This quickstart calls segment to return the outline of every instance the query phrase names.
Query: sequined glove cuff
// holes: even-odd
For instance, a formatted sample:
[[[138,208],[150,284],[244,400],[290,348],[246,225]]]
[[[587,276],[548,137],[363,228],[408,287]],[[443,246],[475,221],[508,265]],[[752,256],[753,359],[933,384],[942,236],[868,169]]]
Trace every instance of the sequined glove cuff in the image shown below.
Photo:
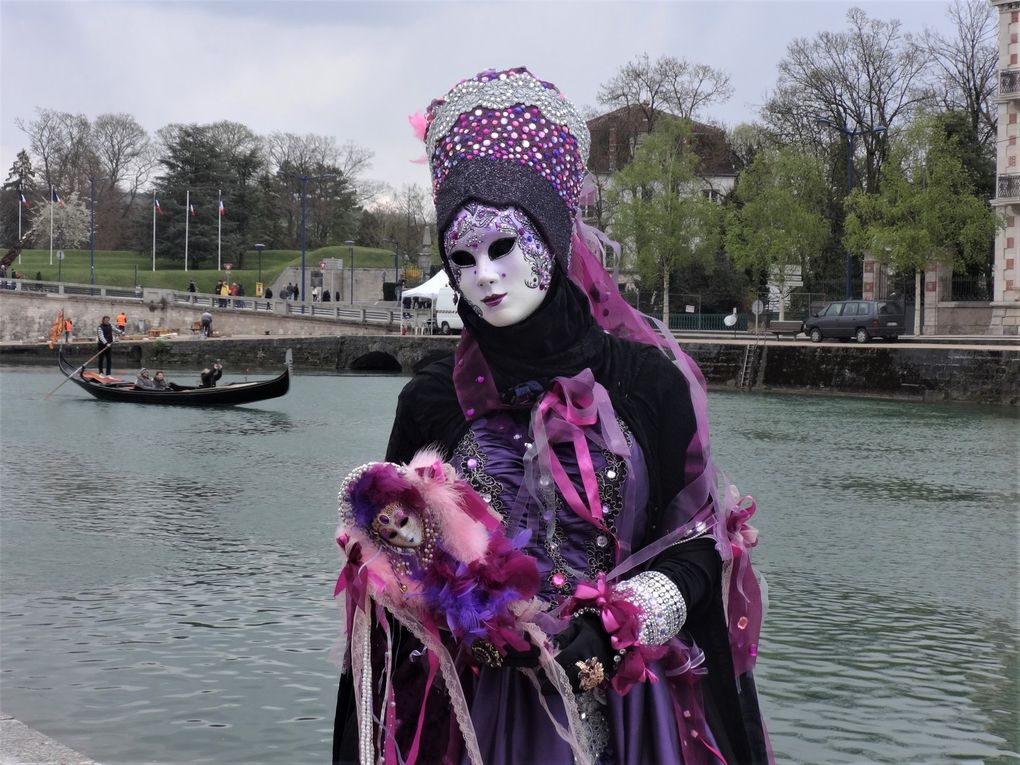
[[[616,585],[616,594],[628,600],[641,609],[640,625],[637,642],[643,645],[663,645],[681,630],[686,620],[687,610],[686,603],[676,584],[665,574],[655,571],[646,571]]]

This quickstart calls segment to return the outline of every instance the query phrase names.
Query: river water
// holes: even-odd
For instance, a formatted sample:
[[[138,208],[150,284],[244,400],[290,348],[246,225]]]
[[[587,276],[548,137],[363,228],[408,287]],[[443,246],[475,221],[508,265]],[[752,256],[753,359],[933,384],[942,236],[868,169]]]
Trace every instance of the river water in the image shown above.
[[[328,762],[337,670],[331,662],[341,621],[330,597],[339,565],[333,542],[336,490],[347,469],[381,456],[402,378],[297,376],[287,397],[241,408],[188,410],[97,402],[68,384],[46,402],[41,396],[61,380],[54,371],[0,368],[0,689],[4,711],[104,763],[271,763],[298,765]],[[1018,420],[1014,410],[856,399],[711,393],[716,458],[742,490],[756,495],[761,543],[754,555],[770,584],[771,604],[761,642],[759,685],[778,763],[1020,763],[1020,683],[1018,595]]]

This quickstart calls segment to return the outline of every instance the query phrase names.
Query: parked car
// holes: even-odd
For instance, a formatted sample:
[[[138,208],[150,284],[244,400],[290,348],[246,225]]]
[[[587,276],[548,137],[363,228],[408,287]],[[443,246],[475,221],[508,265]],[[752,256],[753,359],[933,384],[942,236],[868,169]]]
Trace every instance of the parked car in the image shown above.
[[[889,341],[895,341],[904,329],[904,308],[893,300],[846,300],[828,303],[822,309],[805,321],[804,331],[814,343],[826,338],[848,339],[853,338],[859,343],[868,343],[872,338],[879,337]]]

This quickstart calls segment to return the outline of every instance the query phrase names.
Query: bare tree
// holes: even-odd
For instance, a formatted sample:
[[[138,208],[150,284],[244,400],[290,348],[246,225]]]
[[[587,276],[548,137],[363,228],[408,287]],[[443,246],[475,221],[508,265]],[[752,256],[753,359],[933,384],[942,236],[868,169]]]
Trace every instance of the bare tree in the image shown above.
[[[28,136],[31,152],[38,161],[44,186],[57,185],[60,180],[61,157],[64,151],[60,114],[56,111],[36,107],[36,118],[27,122],[19,117],[14,123]]]
[[[930,29],[925,30],[923,41],[935,66],[934,82],[930,85],[930,97],[939,110],[953,110],[965,112],[982,146],[992,147],[996,138],[997,106],[995,99],[998,62],[997,37],[997,11],[985,0],[952,0],[946,12],[954,26],[953,34],[948,36]]]
[[[655,64],[660,72],[666,87],[666,101],[671,111],[683,118],[694,120],[699,114],[702,108],[710,104],[729,100],[733,92],[728,74],[702,63],[693,63],[667,56],[663,56]]]
[[[639,107],[648,124],[649,133],[659,112],[668,112],[687,119],[695,119],[704,107],[710,104],[728,100],[733,92],[728,74],[704,64],[690,62],[671,56],[661,56],[652,63],[647,53],[643,53],[620,68],[613,78],[598,89],[598,101],[604,105],[615,107]]]
[[[659,112],[666,110],[667,105],[668,89],[657,62],[653,65],[646,52],[631,61],[623,65],[612,79],[600,86],[597,97],[601,104],[615,108],[638,108],[647,124],[647,129],[650,133],[654,127],[654,122]]]
[[[812,39],[798,38],[788,46],[786,56],[780,63],[776,91],[761,110],[765,123],[783,142],[823,145],[832,143],[833,134],[817,124],[817,118],[824,118],[836,127],[846,130],[883,126],[893,128],[906,121],[925,98],[922,76],[929,57],[925,49],[903,32],[899,21],[871,19],[858,7],[847,12],[848,30],[837,32],[821,32]],[[865,187],[870,191],[877,187],[879,169],[885,140],[876,134],[870,133],[861,137],[865,155]]]

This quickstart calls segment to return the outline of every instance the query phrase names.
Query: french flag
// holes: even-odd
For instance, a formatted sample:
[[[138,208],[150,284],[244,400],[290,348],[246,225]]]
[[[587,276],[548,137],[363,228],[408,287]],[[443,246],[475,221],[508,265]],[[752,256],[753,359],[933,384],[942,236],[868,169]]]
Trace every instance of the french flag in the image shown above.
[[[158,199],[154,197],[154,210],[160,215],[164,214],[162,208]]]
[[[23,207],[27,209],[31,207],[29,202],[23,193],[20,194],[21,203]]]
[[[221,200],[223,199],[219,200],[219,214],[221,217],[225,216],[225,207],[223,201]]]
[[[64,208],[65,204],[55,188],[52,188],[52,201],[57,203],[59,207]]]
[[[190,214],[192,217],[196,217],[196,212],[193,204],[189,204],[189,210]]]

